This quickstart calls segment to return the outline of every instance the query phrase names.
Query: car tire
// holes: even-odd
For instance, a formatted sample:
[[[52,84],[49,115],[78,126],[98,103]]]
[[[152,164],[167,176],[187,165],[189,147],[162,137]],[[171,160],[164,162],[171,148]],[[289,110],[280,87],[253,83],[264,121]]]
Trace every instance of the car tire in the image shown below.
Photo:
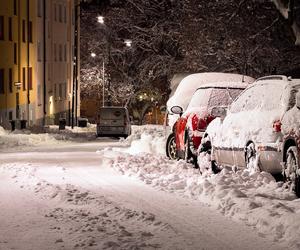
[[[255,146],[253,142],[251,142],[246,146],[245,151],[245,159],[246,167],[248,170],[257,172],[260,171],[259,161],[257,153],[255,149]]]
[[[191,142],[189,136],[188,137],[188,132],[186,132],[185,141],[185,151],[184,160],[189,163],[192,163],[193,164],[195,168],[199,168],[199,166],[197,160],[197,156],[194,155],[190,149]]]
[[[291,182],[293,186],[293,189],[297,197],[300,197],[300,180],[299,171],[298,156],[297,147],[295,146],[291,146],[287,149],[286,154],[286,159],[284,173],[284,177],[285,181]]]
[[[168,136],[166,144],[166,153],[167,157],[173,160],[176,160],[178,158],[177,155],[177,151],[176,146],[175,137],[174,133],[172,133]]]

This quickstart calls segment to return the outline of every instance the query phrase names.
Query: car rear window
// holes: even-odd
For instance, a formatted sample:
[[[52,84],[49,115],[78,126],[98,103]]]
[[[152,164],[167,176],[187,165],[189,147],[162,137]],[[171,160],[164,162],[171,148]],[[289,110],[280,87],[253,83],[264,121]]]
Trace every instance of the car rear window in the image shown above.
[[[209,108],[217,106],[227,106],[231,104],[243,90],[244,89],[230,88],[204,88],[202,89],[198,89],[194,94],[192,98],[188,107],[188,109],[190,109],[202,107]]]
[[[100,114],[100,119],[106,120],[115,119],[124,119],[124,116],[126,112],[125,109],[118,109],[114,108],[114,109],[109,108],[107,109],[100,109],[99,116]]]
[[[265,84],[255,85],[249,88],[241,94],[239,98],[232,104],[231,108],[231,112],[234,113],[244,111],[254,110],[256,109],[269,111],[268,110],[280,109],[284,108],[284,101],[282,98],[283,94],[285,91],[285,85],[278,83],[263,83]]]

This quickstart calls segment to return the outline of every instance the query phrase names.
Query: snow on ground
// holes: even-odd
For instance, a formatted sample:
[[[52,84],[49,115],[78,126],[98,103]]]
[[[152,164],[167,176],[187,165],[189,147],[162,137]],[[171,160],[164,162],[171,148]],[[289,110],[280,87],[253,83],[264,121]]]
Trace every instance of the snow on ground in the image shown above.
[[[157,249],[196,249],[198,240],[196,236],[201,223],[193,226],[189,213],[193,214],[189,203],[193,201],[202,202],[197,205],[205,215],[205,210],[201,204],[206,203],[215,211],[255,229],[262,237],[267,239],[271,236],[274,242],[289,246],[290,249],[300,249],[300,240],[298,236],[300,227],[300,201],[282,182],[276,182],[272,176],[265,172],[251,174],[245,170],[225,169],[218,175],[214,175],[207,171],[203,175],[189,164],[182,161],[171,161],[164,156],[165,131],[161,126],[134,126],[132,135],[125,140],[116,141],[115,146],[107,147],[107,143],[103,141],[102,148],[89,152],[72,152],[81,148],[69,147],[70,152],[20,153],[0,153],[0,196],[0,216],[1,220],[0,233],[0,249]],[[0,129],[0,144],[5,140],[2,146],[19,145],[15,142],[22,139],[24,143],[18,148],[22,150],[24,145],[32,147],[38,140],[35,136],[52,138],[42,142],[51,146],[59,141],[55,138],[58,134],[67,141],[76,138],[89,142],[91,138],[78,135],[89,131],[59,131],[54,127],[49,134],[10,133]],[[164,205],[158,193],[148,194],[137,190],[145,190],[137,184],[139,180],[153,188],[154,192],[163,192],[184,197],[187,208],[180,213],[183,219],[165,220],[160,217],[171,199],[167,199]],[[221,236],[218,243],[214,244],[212,238],[206,242],[206,249],[220,249],[225,236]],[[130,205],[126,199],[139,203],[144,199],[149,209]],[[203,172],[209,163],[204,155],[200,167]],[[22,233],[19,241],[13,242],[14,231]],[[125,192],[131,193],[120,200],[116,200],[116,194],[121,195]],[[150,204],[155,204],[160,212],[156,214],[152,212]],[[189,233],[195,242],[190,245],[185,241]],[[234,241],[230,242],[222,249],[234,249]],[[132,182],[121,180],[116,170]],[[207,231],[213,225],[210,217],[207,227]],[[215,212],[216,221],[223,220]],[[223,221],[217,228],[224,228]],[[181,225],[174,228],[175,221]],[[197,229],[188,231],[190,226]],[[185,228],[185,233],[177,231]],[[182,206],[178,203],[179,213]],[[209,238],[213,231],[208,231]],[[171,217],[175,215],[174,208]],[[95,138],[95,142],[102,142]],[[205,217],[198,220],[204,221]],[[183,225],[183,220],[188,226]],[[166,210],[167,214],[172,210]],[[24,243],[22,248],[20,242]]]
[[[199,200],[208,204],[219,211],[223,214],[237,220],[242,221],[255,228],[263,235],[271,234],[274,241],[287,242],[291,248],[300,248],[299,229],[300,231],[300,201],[284,183],[280,182],[276,182],[271,174],[264,172],[251,174],[246,170],[238,170],[225,168],[220,174],[214,175],[208,172],[201,175],[198,169],[193,169],[191,165],[182,161],[172,161],[166,158],[163,154],[153,154],[152,146],[162,138],[150,136],[144,131],[140,139],[132,141],[131,147],[126,151],[130,154],[116,154],[117,149],[98,151],[98,153],[115,158],[111,165],[115,169],[125,175],[139,179],[145,183],[164,191],[178,193],[184,196]],[[208,163],[204,155],[200,166],[202,170],[207,168]],[[141,146],[137,150],[136,144]]]
[[[4,207],[0,212],[2,219],[2,227],[0,227],[0,249],[31,249],[154,249],[161,248],[160,235],[164,235],[165,239],[174,237],[175,232],[168,224],[157,219],[154,214],[149,213],[128,208],[110,199],[105,196],[84,188],[70,184],[62,178],[53,177],[56,181],[48,177],[48,181],[41,177],[46,169],[39,169],[38,165],[32,164],[25,164],[21,166],[18,164],[5,164],[1,166],[1,176],[5,175],[9,175],[10,179],[28,194],[33,193],[34,199],[30,198],[30,203],[41,208],[40,200],[49,207],[36,210],[36,215],[29,213],[28,207],[22,207],[23,211],[30,219],[34,226],[40,220],[39,217],[44,217],[40,230],[50,230],[50,235],[44,235],[43,232],[36,238],[32,235],[24,235],[23,240],[28,241],[33,238],[35,238],[34,242],[30,244],[27,242],[21,247],[19,240],[15,239],[13,243],[6,238],[8,226],[5,231],[6,221],[2,215],[7,212]],[[5,199],[9,210],[11,210],[15,213],[18,208],[12,206],[5,196],[8,190],[3,187],[0,190],[1,197]],[[51,174],[56,174],[63,177],[67,169],[58,167],[52,167]],[[166,249],[174,249],[179,242],[173,239],[170,243],[167,242],[163,244]],[[24,214],[14,227],[17,227],[24,222],[28,223]],[[45,244],[46,239],[51,242]],[[46,170],[48,175],[50,170]],[[23,199],[28,198],[24,195]],[[10,186],[14,187],[12,182]]]
[[[25,150],[31,147],[37,147],[47,145],[52,145],[65,144],[71,142],[69,141],[81,142],[95,139],[96,129],[95,125],[88,124],[88,127],[84,128],[74,127],[74,130],[67,126],[65,130],[59,130],[58,126],[53,125],[45,128],[42,134],[39,130],[35,131],[35,127],[31,130],[19,130],[11,131],[5,130],[0,126],[0,151],[4,151],[12,148],[19,150]]]

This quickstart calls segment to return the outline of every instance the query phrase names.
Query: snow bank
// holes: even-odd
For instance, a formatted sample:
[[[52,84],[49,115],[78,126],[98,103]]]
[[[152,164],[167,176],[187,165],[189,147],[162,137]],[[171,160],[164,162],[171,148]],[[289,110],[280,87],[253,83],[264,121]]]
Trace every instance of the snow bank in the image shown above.
[[[18,148],[18,150],[24,148],[37,146],[48,145],[54,145],[66,143],[69,141],[76,141],[80,142],[95,139],[96,127],[95,125],[90,125],[85,128],[74,127],[73,131],[70,126],[63,130],[59,130],[59,126],[50,126],[45,128],[46,133],[34,133],[34,131],[28,130],[16,130],[12,132],[4,129],[0,126],[0,150],[13,149]]]
[[[269,174],[264,172],[251,175],[247,170],[235,172],[225,169],[218,175],[206,176],[201,176],[198,171],[193,169],[187,163],[180,161],[174,162],[162,157],[155,157],[151,155],[135,157],[129,156],[120,157],[113,163],[113,167],[124,174],[138,178],[146,183],[163,190],[179,193],[192,198],[198,199],[209,204],[224,214],[235,219],[244,221],[249,225],[254,226],[260,233],[273,235],[275,241],[288,241],[291,247],[300,246],[300,241],[298,238],[298,234],[300,227],[300,202],[290,191],[286,190],[282,183],[276,183],[273,177]]]
[[[232,169],[224,168],[220,174],[214,175],[209,172],[200,175],[199,170],[195,169],[189,164],[183,161],[173,161],[163,156],[148,154],[131,155],[123,153],[114,159],[111,166],[124,175],[139,179],[145,183],[161,190],[172,192],[207,203],[225,215],[235,219],[243,221],[248,225],[255,227],[262,234],[271,235],[275,241],[288,243],[291,248],[300,248],[300,240],[298,236],[300,228],[300,200],[296,198],[292,191],[282,182],[276,182],[274,178],[268,173],[264,172],[252,174],[246,170],[233,171]],[[200,165],[201,170],[206,169],[209,163],[204,156]],[[110,151],[102,151],[102,154],[112,157]]]
[[[166,137],[166,132],[163,126],[159,125],[146,125],[142,126],[132,126],[132,134],[125,140],[123,141],[130,147],[126,149],[125,152],[135,155],[141,153],[145,153],[160,154],[164,155],[165,153]]]

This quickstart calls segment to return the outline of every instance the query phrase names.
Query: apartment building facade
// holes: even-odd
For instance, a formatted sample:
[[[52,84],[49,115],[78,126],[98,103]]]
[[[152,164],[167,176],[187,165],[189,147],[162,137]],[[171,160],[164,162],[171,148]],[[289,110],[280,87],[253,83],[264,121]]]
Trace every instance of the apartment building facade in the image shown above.
[[[79,44],[79,12],[79,0],[8,0],[1,1],[0,16],[0,50],[1,54],[0,61],[0,125],[9,129],[11,120],[26,120],[29,126],[36,125],[57,124],[60,118],[65,118],[70,125],[72,116],[79,116],[79,82],[74,80],[78,79],[79,71],[79,53],[77,49]]]

